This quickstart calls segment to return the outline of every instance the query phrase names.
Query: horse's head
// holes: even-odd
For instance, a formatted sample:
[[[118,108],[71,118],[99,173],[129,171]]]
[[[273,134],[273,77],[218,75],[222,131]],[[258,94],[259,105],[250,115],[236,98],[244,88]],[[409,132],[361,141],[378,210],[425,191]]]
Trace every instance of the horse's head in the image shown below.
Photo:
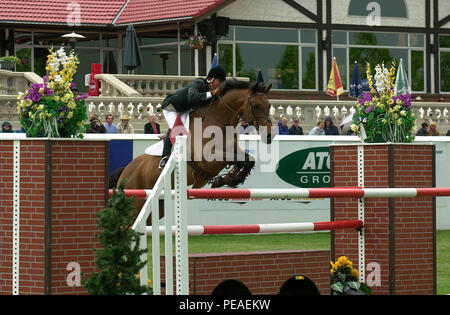
[[[267,97],[267,93],[271,90],[272,84],[267,86],[263,83],[256,83],[252,86],[250,86],[248,96],[248,100],[246,104],[243,109],[242,117],[248,122],[252,124],[261,134],[261,140],[270,144],[271,140],[270,133],[271,135],[270,109],[271,105],[270,104]]]

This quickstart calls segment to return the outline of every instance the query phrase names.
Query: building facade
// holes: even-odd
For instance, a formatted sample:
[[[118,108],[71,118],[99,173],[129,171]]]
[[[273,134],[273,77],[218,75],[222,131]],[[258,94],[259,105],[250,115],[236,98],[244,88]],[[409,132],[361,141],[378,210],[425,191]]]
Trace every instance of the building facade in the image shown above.
[[[168,1],[146,0],[57,0],[49,7],[44,5],[37,7],[24,0],[2,0],[0,15],[0,56],[15,55],[22,60],[16,71],[31,71],[43,76],[48,47],[62,45],[61,35],[74,31],[86,37],[76,42],[76,51],[81,61],[75,80],[79,87],[84,87],[84,75],[90,72],[91,63],[102,63],[103,73],[127,73],[123,65],[126,26],[133,24],[138,35],[144,64],[135,70],[134,74],[175,75],[205,75],[214,54],[218,53],[219,63],[229,75],[255,79],[260,69],[267,84],[272,83],[274,97],[285,98],[324,98],[333,57],[336,57],[344,86],[347,91],[352,78],[354,61],[358,62],[361,77],[365,79],[365,65],[403,59],[413,93],[425,97],[444,100],[450,99],[450,1],[446,0],[217,0]],[[187,38],[196,32],[205,35],[210,43],[197,51],[184,44]]]

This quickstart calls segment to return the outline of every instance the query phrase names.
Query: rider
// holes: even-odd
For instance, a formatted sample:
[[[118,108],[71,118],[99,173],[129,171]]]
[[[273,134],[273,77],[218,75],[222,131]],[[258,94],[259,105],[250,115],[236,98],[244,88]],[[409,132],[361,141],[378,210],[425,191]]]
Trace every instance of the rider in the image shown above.
[[[218,93],[218,88],[226,79],[225,71],[219,65],[210,70],[206,78],[207,79],[199,78],[185,87],[166,97],[162,104],[161,108],[164,109],[181,113],[193,110],[197,108],[208,104],[211,98]],[[169,128],[164,139],[164,146],[161,160],[159,165],[159,169],[163,169],[167,162],[171,152],[172,144],[169,136],[171,129]]]

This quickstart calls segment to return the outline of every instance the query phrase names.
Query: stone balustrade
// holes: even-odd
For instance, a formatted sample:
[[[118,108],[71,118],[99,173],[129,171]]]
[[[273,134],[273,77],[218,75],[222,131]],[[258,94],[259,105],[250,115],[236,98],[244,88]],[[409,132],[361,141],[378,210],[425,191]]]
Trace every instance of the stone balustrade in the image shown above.
[[[305,133],[314,127],[318,119],[323,119],[327,116],[331,116],[337,126],[340,124],[344,118],[355,112],[356,106],[356,101],[339,101],[295,100],[284,100],[270,99],[271,106],[270,111],[271,118],[275,124],[281,117],[287,116],[290,126],[294,118],[299,118],[302,127]],[[128,115],[137,133],[143,133],[144,124],[148,122],[148,116],[152,113],[156,114],[158,123],[160,123],[163,131],[167,129],[167,125],[164,119],[162,112],[156,109],[162,102],[165,97],[102,97],[90,97],[86,99],[87,112],[88,116],[95,114],[104,122],[107,114],[112,114],[116,123],[120,120],[121,115]],[[442,136],[450,129],[449,118],[450,103],[413,102],[412,106],[417,118],[417,127],[419,127],[423,121],[435,121]],[[0,118],[2,121],[7,120],[12,122],[15,129],[20,126],[16,108],[16,99],[17,95],[0,95]]]
[[[43,79],[36,74],[32,72],[15,72],[7,70],[0,70],[0,95],[16,95],[20,92],[24,92],[28,87],[32,83],[43,83]]]
[[[101,96],[135,96],[158,97],[164,98],[171,93],[187,85],[199,77],[193,76],[181,76],[159,75],[138,75],[116,74],[100,74],[95,76],[101,82]],[[249,81],[249,78],[243,77],[235,78],[244,81]]]

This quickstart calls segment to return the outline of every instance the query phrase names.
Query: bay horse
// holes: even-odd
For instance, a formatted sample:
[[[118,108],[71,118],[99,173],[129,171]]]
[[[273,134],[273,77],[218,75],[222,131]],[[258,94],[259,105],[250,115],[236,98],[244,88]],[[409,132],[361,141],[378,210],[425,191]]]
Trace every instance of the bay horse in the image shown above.
[[[212,99],[210,104],[199,108],[190,113],[188,144],[188,153],[192,162],[188,161],[187,170],[187,185],[196,188],[201,188],[211,181],[213,189],[225,185],[233,187],[244,181],[255,163],[250,156],[239,148],[236,132],[232,138],[226,137],[227,127],[235,129],[241,119],[253,124],[257,128],[268,125],[270,104],[267,95],[272,85],[266,86],[262,83],[257,83],[252,85],[244,81],[228,80],[219,89],[219,94]],[[119,179],[117,185],[126,177],[125,189],[152,189],[162,171],[157,168],[162,157],[144,154],[137,157],[125,167]],[[212,160],[203,154],[203,148],[212,139],[203,137],[203,131],[210,126],[223,133],[214,135],[221,138],[224,148],[233,148],[233,154],[215,147],[211,152],[215,155],[223,158]],[[224,176],[216,176],[228,165],[233,165],[232,170]],[[136,200],[134,206],[139,212],[146,200]],[[261,137],[265,142],[270,143],[270,129],[265,137]],[[160,218],[163,218],[163,201],[160,201]],[[200,119],[202,128],[195,128],[194,124],[199,122]],[[146,224],[151,225],[150,216]],[[131,214],[136,217],[138,213]],[[201,148],[197,148],[200,142]],[[231,154],[233,158],[229,159]]]

